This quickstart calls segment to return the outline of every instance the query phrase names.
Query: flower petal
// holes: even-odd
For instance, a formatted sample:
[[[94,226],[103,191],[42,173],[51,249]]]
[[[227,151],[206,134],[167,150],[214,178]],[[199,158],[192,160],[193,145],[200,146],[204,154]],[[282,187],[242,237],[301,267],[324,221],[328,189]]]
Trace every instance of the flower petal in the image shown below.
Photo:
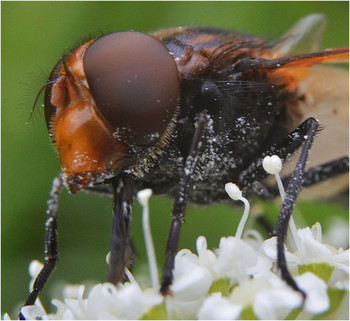
[[[262,245],[262,250],[264,254],[274,261],[277,261],[277,237],[274,236],[264,241]],[[287,262],[290,264],[296,264],[299,260],[297,256],[288,251],[287,247],[284,245],[285,254]]]
[[[238,280],[244,279],[246,274],[245,269],[254,266],[257,262],[257,254],[255,250],[249,245],[240,238],[232,237],[223,237],[220,241],[219,249],[217,251],[218,256],[217,260],[214,265],[214,269],[219,275],[223,276],[234,277]]]
[[[302,260],[302,263],[315,261],[326,260],[332,257],[332,252],[326,246],[319,242],[315,239],[311,229],[307,226],[306,228],[298,230],[298,235],[301,240],[301,247],[300,252]]]
[[[232,304],[227,298],[223,298],[220,293],[214,293],[205,299],[197,314],[197,319],[204,320],[232,320],[237,319],[240,315],[243,308],[241,305]]]
[[[255,300],[253,307],[254,314],[261,319],[284,319],[287,315],[292,309],[300,307],[302,303],[302,298],[300,294],[287,287],[282,288],[276,288],[272,289],[264,290],[260,292],[256,295]]]
[[[272,267],[273,263],[271,259],[268,258],[260,253],[257,253],[257,261],[255,265],[251,267],[246,268],[246,273],[250,275],[258,275],[265,272],[266,271],[270,271]]]
[[[215,254],[211,251],[207,249],[207,243],[205,237],[201,236],[200,235],[197,239],[196,246],[197,247],[198,259],[201,266],[205,267],[211,271],[211,272],[215,272],[212,269],[212,268],[216,260],[216,258]]]
[[[187,257],[185,255],[175,262],[174,277],[174,281],[172,286],[172,290],[174,294],[174,298],[181,301],[186,301],[198,299],[203,296],[207,294],[213,280],[213,278],[210,272],[207,268],[203,267],[198,264],[193,263],[191,255]]]
[[[28,305],[22,307],[21,312],[25,319],[29,320],[42,319],[46,316],[46,312],[40,307],[36,305]]]
[[[123,303],[119,300],[117,300],[117,288],[113,284],[107,283],[102,284],[98,284],[93,287],[90,292],[88,296],[88,302],[89,300],[88,308],[88,312],[89,318],[94,319],[100,319],[100,311],[104,311],[109,314],[114,315],[114,318],[125,318],[125,315],[123,307]]]
[[[55,315],[54,316],[55,319],[59,320],[63,319],[63,316],[65,312],[67,309],[66,305],[61,301],[56,299],[53,299],[51,302],[52,306],[53,304],[57,309],[57,311]]]
[[[259,292],[266,289],[270,288],[270,282],[265,279],[260,278],[262,279],[249,279],[243,283],[233,288],[233,289],[231,293],[228,298],[229,299],[231,303],[236,304],[242,305],[244,307],[248,305],[252,305],[254,302],[255,295]]]
[[[175,319],[179,320],[192,320],[196,318],[196,314],[202,303],[204,299],[203,297],[197,300],[189,301],[181,301],[171,297],[168,297],[166,301],[166,308],[168,315],[168,319],[171,320]]]
[[[307,272],[295,278],[295,280],[298,285],[301,289],[305,291],[306,295],[307,295],[304,307],[305,310],[311,313],[316,314],[322,313],[328,310],[330,306],[330,303],[327,291],[327,284],[321,279],[314,274],[309,272]]]

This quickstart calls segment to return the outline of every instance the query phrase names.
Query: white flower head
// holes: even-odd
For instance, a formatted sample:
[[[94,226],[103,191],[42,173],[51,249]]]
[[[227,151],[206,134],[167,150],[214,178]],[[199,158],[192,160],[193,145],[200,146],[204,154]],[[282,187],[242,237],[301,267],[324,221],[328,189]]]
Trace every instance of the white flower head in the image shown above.
[[[276,236],[264,241],[258,231],[248,230],[243,236],[243,230],[249,214],[249,203],[234,184],[230,183],[224,187],[232,198],[242,201],[245,206],[244,213],[237,229],[236,236],[222,237],[217,249],[209,250],[205,236],[199,236],[196,243],[197,255],[186,249],[180,250],[175,257],[174,278],[170,289],[174,295],[163,298],[159,293],[158,277],[150,230],[148,201],[152,191],[147,189],[137,194],[143,209],[143,220],[146,244],[153,288],[142,289],[130,272],[126,270],[129,282],[116,286],[109,283],[97,284],[86,294],[84,285],[64,287],[64,301],[52,300],[52,304],[57,308],[56,314],[47,314],[39,300],[32,306],[22,307],[22,314],[29,319],[127,319],[152,318],[152,311],[158,308],[163,309],[163,318],[180,319],[232,319],[245,318],[244,314],[247,307],[258,319],[282,319],[287,317],[292,310],[301,308],[312,317],[328,311],[330,308],[329,287],[348,292],[349,260],[349,250],[337,249],[323,242],[321,225],[317,223],[311,228],[298,229],[292,225],[292,231],[297,242],[297,250],[291,254],[285,245],[286,260],[298,285],[306,294],[304,305],[302,295],[291,288],[282,279],[275,267],[277,257]],[[329,273],[326,282],[314,273],[308,272],[307,267],[323,263],[327,265]],[[29,272],[32,278],[30,286],[44,265],[34,260],[30,265]],[[3,319],[10,319],[6,313]]]

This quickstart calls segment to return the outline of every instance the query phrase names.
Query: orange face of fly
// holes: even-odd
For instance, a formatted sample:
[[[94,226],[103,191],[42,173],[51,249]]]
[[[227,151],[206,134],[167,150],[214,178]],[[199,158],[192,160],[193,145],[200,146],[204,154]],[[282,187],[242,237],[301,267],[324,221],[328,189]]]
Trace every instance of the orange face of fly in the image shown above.
[[[129,32],[122,32],[108,35],[97,40],[88,42],[76,49],[65,61],[54,76],[54,82],[48,94],[51,102],[46,102],[45,111],[51,136],[58,152],[66,185],[72,193],[86,188],[125,168],[135,156],[131,142],[135,145],[150,146],[154,144],[152,137],[159,137],[165,132],[174,112],[177,103],[178,87],[178,77],[175,62],[163,44],[151,36],[140,33],[131,33],[134,40],[130,41],[130,37],[122,37]],[[137,45],[141,42],[142,47],[148,46],[150,50],[145,49],[145,59],[139,63],[133,56],[138,50]],[[157,78],[150,76],[158,70]],[[154,44],[158,46],[155,53]],[[148,126],[151,120],[153,127]]]
[[[57,107],[56,115],[53,117],[51,125],[56,148],[60,158],[63,172],[66,177],[68,184],[73,192],[82,188],[86,188],[92,181],[92,173],[97,174],[104,172],[107,169],[112,169],[122,165],[123,157],[127,151],[127,144],[119,139],[113,137],[113,130],[112,126],[108,124],[98,112],[93,98],[90,93],[83,67],[83,57],[87,48],[91,42],[89,42],[75,50],[65,62],[65,66],[60,69],[58,76],[52,88],[51,95],[51,104]]]

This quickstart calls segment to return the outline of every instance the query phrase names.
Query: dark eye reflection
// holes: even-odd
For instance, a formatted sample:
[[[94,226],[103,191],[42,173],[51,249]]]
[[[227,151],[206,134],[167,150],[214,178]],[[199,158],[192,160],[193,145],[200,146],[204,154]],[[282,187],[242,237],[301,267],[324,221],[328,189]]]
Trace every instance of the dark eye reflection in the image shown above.
[[[84,57],[84,68],[91,93],[100,112],[113,128],[129,128],[134,134],[134,143],[142,143],[145,135],[162,134],[167,127],[176,109],[179,86],[178,71],[174,60],[165,46],[152,36],[140,32],[124,31],[110,34],[96,40],[88,48]]]

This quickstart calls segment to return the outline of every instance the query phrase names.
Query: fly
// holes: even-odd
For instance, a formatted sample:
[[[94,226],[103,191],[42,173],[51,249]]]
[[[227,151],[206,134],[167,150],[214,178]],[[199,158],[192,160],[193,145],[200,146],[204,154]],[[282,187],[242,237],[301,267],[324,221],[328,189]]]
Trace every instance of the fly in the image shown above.
[[[50,137],[59,155],[62,171],[53,183],[46,227],[45,257],[46,263],[36,280],[25,305],[33,304],[53,269],[58,258],[57,235],[57,220],[59,193],[64,185],[72,194],[84,190],[112,193],[114,200],[114,212],[110,247],[111,255],[108,282],[118,283],[123,280],[125,268],[132,265],[134,254],[129,228],[134,195],[139,189],[150,188],[157,194],[164,194],[174,197],[171,225],[166,250],[167,254],[161,289],[163,295],[171,294],[174,260],[187,203],[207,204],[225,199],[224,184],[233,180],[246,195],[252,194],[264,199],[271,199],[277,195],[277,188],[266,183],[266,173],[261,166],[264,156],[275,154],[285,161],[301,148],[296,167],[284,178],[288,183],[286,195],[275,230],[278,240],[278,266],[281,270],[283,279],[292,287],[303,294],[289,273],[284,258],[283,242],[291,213],[301,188],[338,176],[348,171],[348,72],[320,64],[348,60],[348,48],[320,50],[321,31],[326,20],[322,15],[314,14],[302,19],[277,42],[269,42],[256,37],[215,28],[195,27],[179,27],[148,34],[131,31],[114,32],[83,44],[60,60],[53,69],[45,89],[45,117]],[[330,159],[328,151],[330,138],[337,142],[332,153],[336,159]],[[339,190],[347,188],[347,179],[336,185]],[[305,170],[312,144],[311,167]],[[324,128],[315,139],[320,127],[317,117]],[[311,38],[309,33],[311,29],[316,30]]]

